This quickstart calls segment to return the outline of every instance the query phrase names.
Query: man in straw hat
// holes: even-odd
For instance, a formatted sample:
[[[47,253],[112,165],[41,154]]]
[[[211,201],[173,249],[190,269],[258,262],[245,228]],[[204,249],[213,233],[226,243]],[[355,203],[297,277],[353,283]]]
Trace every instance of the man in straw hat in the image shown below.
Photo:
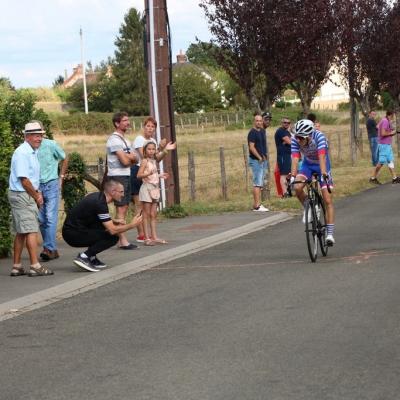
[[[38,262],[37,251],[37,234],[39,230],[38,215],[39,209],[43,204],[43,197],[39,190],[40,178],[40,167],[37,154],[38,149],[42,142],[44,130],[42,124],[38,121],[31,121],[25,125],[24,135],[26,140],[15,151],[12,157],[11,166],[11,171],[9,181],[9,192],[8,196],[11,208],[14,229],[16,233],[14,242],[13,263],[13,267],[10,275],[14,277],[24,275],[25,271],[21,263],[21,256],[23,248],[25,244],[29,254],[30,262],[29,276],[42,276],[53,275],[53,271],[44,267]]]

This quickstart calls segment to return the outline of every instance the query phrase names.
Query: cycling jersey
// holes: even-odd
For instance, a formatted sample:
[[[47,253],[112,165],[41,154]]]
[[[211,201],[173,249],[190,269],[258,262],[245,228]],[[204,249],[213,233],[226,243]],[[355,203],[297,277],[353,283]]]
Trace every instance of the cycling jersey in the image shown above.
[[[313,164],[319,164],[319,155],[325,154],[328,159],[328,146],[326,138],[324,134],[316,129],[310,136],[310,141],[307,146],[300,147],[299,143],[295,137],[292,138],[291,145],[291,151],[292,157],[297,158],[301,158],[301,155],[303,155],[303,160],[308,163]]]

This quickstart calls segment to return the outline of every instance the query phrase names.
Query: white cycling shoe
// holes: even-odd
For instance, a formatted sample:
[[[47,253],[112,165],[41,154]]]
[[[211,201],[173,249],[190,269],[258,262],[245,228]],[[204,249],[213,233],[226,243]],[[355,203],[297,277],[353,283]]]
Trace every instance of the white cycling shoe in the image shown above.
[[[333,246],[335,244],[335,240],[333,236],[334,235],[327,235],[325,241],[326,239],[326,245],[329,247]]]

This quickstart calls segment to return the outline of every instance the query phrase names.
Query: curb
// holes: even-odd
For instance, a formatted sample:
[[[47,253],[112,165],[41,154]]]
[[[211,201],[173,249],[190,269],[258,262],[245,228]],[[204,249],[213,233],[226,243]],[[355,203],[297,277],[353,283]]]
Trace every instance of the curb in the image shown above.
[[[0,304],[0,321],[6,320],[53,303],[102,286],[171,261],[229,241],[263,229],[268,226],[272,226],[293,218],[287,213],[280,212],[254,222],[235,228],[167,250],[126,263],[82,278],[78,278],[73,280],[38,292],[33,294],[16,299]]]

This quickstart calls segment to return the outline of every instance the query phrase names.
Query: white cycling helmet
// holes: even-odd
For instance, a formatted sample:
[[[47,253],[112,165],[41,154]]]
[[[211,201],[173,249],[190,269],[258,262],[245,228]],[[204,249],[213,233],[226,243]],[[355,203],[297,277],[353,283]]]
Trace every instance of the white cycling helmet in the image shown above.
[[[314,125],[312,121],[307,119],[303,119],[298,121],[295,125],[294,132],[295,130],[295,136],[298,136],[306,138],[310,136],[314,131],[315,130]]]

